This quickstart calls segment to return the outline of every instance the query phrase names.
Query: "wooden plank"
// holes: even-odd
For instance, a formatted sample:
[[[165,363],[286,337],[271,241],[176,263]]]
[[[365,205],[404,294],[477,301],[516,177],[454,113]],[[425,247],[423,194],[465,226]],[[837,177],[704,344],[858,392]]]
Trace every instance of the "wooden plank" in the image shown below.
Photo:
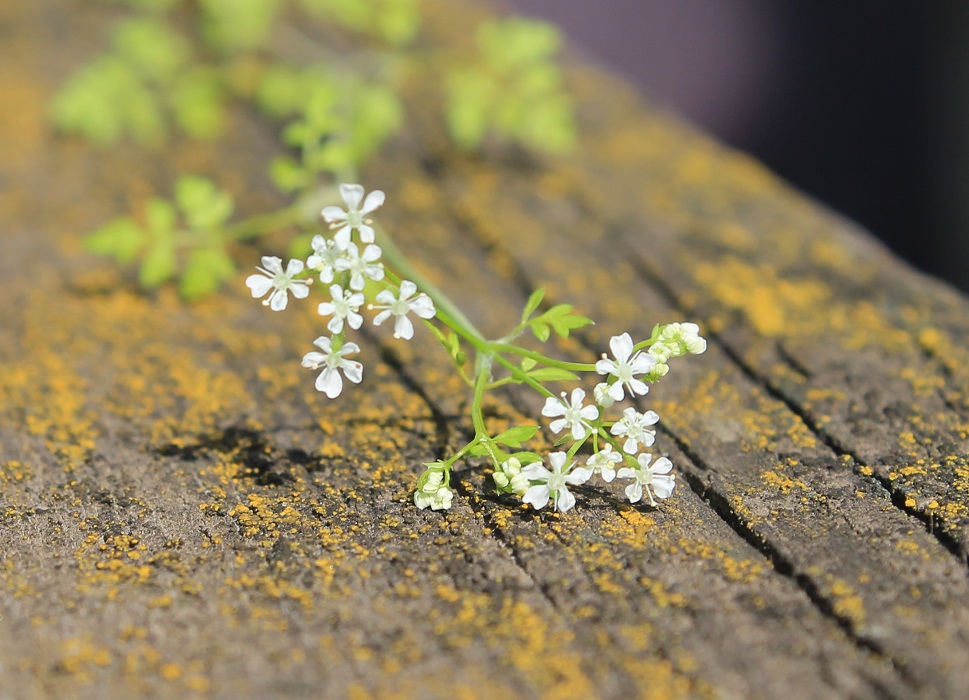
[[[686,480],[658,510],[623,505],[619,487],[580,490],[580,507],[563,517],[535,513],[488,494],[486,475],[467,467],[451,512],[414,510],[409,494],[420,465],[463,440],[467,395],[426,336],[404,347],[375,332],[363,340],[367,382],[333,403],[319,396],[298,361],[320,329],[312,308],[272,315],[248,299],[240,282],[215,299],[187,307],[170,292],[141,295],[124,274],[80,254],[76,236],[189,169],[213,172],[254,212],[274,199],[257,168],[276,148],[269,127],[238,113],[225,143],[209,148],[175,146],[160,159],[138,149],[100,153],[37,131],[47,94],[103,27],[104,10],[81,12],[82,31],[61,42],[47,6],[10,3],[0,16],[14,40],[0,70],[0,151],[15,154],[0,163],[0,265],[7,304],[0,311],[0,520],[7,535],[0,549],[0,697],[265,696],[672,697],[952,697],[966,684],[966,571],[959,553],[958,465],[936,469],[918,488],[944,496],[942,536],[916,519],[929,504],[898,502],[915,471],[890,479],[903,454],[884,441],[899,425],[911,430],[920,456],[956,453],[954,418],[964,405],[958,352],[942,341],[964,337],[969,310],[962,298],[918,279],[837,221],[792,194],[759,169],[630,97],[603,75],[574,67],[586,140],[574,158],[535,162],[499,149],[476,161],[442,149],[434,118],[396,145],[369,176],[390,195],[384,218],[423,266],[490,332],[500,334],[517,315],[528,289],[540,284],[597,317],[599,325],[561,351],[588,358],[622,329],[645,335],[654,321],[699,318],[718,332],[707,355],[682,365],[647,398],[665,419],[660,443]],[[886,427],[876,410],[853,409],[881,382],[917,405]],[[438,32],[461,38],[475,7],[434,4]],[[538,415],[539,403],[513,391],[491,420]],[[941,391],[947,417],[935,433],[915,417],[942,410],[932,389],[937,375],[953,379]],[[802,307],[803,296],[827,301],[827,316]],[[846,319],[868,323],[825,344]],[[414,86],[413,110],[421,110],[429,84]],[[908,366],[930,378],[925,387],[901,372]],[[862,315],[850,315],[856,299],[868,300]]]

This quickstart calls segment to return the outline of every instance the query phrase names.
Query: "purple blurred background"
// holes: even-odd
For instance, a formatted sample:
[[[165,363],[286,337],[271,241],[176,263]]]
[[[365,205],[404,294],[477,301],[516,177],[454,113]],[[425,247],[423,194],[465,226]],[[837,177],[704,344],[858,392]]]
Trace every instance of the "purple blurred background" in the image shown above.
[[[969,2],[784,0],[508,0],[520,13],[549,19],[563,27],[571,42],[730,144],[750,152],[796,186],[861,223],[915,265],[969,291],[969,17]]]

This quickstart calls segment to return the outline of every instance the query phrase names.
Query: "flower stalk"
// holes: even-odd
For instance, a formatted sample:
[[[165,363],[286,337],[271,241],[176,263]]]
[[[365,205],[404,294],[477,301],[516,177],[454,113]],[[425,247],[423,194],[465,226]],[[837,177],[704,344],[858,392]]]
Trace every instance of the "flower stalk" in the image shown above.
[[[669,460],[642,450],[653,446],[658,414],[627,405],[617,417],[609,417],[616,403],[639,401],[668,370],[668,362],[683,355],[704,353],[707,344],[694,323],[673,323],[655,327],[650,338],[635,343],[628,332],[610,338],[611,357],[605,354],[594,363],[561,360],[518,343],[529,330],[539,344],[547,342],[553,332],[561,338],[593,322],[562,303],[541,311],[544,292],[538,289],[528,300],[519,323],[505,336],[489,341],[442,291],[427,280],[408,260],[384,228],[370,217],[385,201],[380,190],[366,195],[362,186],[344,184],[339,189],[345,208],[329,204],[320,213],[335,235],[314,237],[312,254],[306,261],[291,259],[284,269],[281,259],[265,256],[259,272],[246,280],[254,297],[263,297],[274,312],[286,309],[289,293],[299,300],[306,297],[316,274],[331,297],[317,306],[333,336],[322,336],[313,341],[319,350],[304,355],[303,366],[320,370],[315,387],[331,399],[341,395],[345,382],[363,382],[363,364],[347,357],[361,352],[358,344],[346,340],[347,329],[356,330],[362,325],[361,307],[377,312],[371,321],[378,326],[393,318],[394,337],[409,341],[414,335],[413,315],[435,335],[466,382],[473,388],[470,414],[474,437],[450,457],[425,464],[414,493],[415,506],[437,510],[451,508],[454,496],[450,488],[451,473],[458,461],[472,456],[489,459],[498,493],[511,494],[538,510],[551,503],[557,511],[568,511],[577,501],[569,487],[582,485],[598,474],[606,484],[616,478],[632,480],[624,492],[631,502],[641,502],[644,490],[651,505],[671,495],[674,481]],[[482,410],[490,391],[516,383],[534,391],[545,400],[542,416],[550,419],[549,432],[562,435],[557,444],[571,444],[544,457],[522,447],[541,430],[537,425],[518,425],[492,435]],[[571,392],[553,391],[549,385],[572,384]],[[592,379],[599,380],[590,396],[584,387]],[[474,359],[470,376],[466,368],[469,353]],[[591,452],[579,467],[583,452]]]

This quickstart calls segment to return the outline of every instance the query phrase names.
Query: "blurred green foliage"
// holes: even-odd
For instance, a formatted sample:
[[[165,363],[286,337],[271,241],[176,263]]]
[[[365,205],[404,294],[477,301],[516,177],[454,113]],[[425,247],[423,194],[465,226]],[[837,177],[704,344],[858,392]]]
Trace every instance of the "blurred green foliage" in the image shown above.
[[[480,54],[477,62],[452,70],[448,77],[448,95],[447,116],[452,137],[464,148],[478,148],[490,130],[502,138],[518,142],[527,147],[554,152],[565,152],[573,147],[576,139],[571,98],[564,90],[561,70],[553,59],[561,44],[559,31],[546,23],[518,18],[484,22],[477,30],[476,41]]]
[[[274,213],[229,225],[234,202],[209,180],[185,175],[176,182],[174,200],[152,199],[138,219],[123,216],[87,237],[87,248],[125,264],[138,263],[140,284],[151,288],[176,278],[185,298],[196,298],[211,292],[236,269],[227,249],[231,243],[267,232],[267,227],[300,229],[294,247],[306,247],[319,210],[337,182],[355,181],[360,168],[403,127],[405,113],[399,93],[403,79],[421,75],[435,82],[448,75],[444,120],[455,143],[464,148],[479,148],[489,134],[538,151],[564,152],[575,140],[571,101],[563,89],[561,71],[553,59],[562,43],[558,32],[545,23],[514,18],[483,23],[476,32],[477,55],[467,57],[448,71],[454,53],[416,45],[421,25],[420,0],[103,0],[127,6],[133,14],[115,23],[107,50],[76,71],[53,97],[49,112],[55,127],[106,147],[127,140],[158,148],[175,132],[194,140],[216,138],[223,129],[226,102],[230,99],[249,101],[272,119],[282,123],[281,140],[291,151],[269,163],[270,178],[295,203]],[[367,39],[352,49],[322,45],[283,18],[299,18],[301,12]]]

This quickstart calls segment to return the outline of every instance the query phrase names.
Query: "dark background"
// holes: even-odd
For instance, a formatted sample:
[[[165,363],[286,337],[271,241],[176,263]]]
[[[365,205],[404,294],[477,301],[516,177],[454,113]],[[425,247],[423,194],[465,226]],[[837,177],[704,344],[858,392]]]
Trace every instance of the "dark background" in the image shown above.
[[[944,1],[712,0],[509,0],[521,13],[545,18],[562,26],[573,44],[639,85],[644,91],[668,101],[675,109],[728,143],[749,152],[803,190],[862,224],[914,265],[969,291],[969,50],[969,2]]]

